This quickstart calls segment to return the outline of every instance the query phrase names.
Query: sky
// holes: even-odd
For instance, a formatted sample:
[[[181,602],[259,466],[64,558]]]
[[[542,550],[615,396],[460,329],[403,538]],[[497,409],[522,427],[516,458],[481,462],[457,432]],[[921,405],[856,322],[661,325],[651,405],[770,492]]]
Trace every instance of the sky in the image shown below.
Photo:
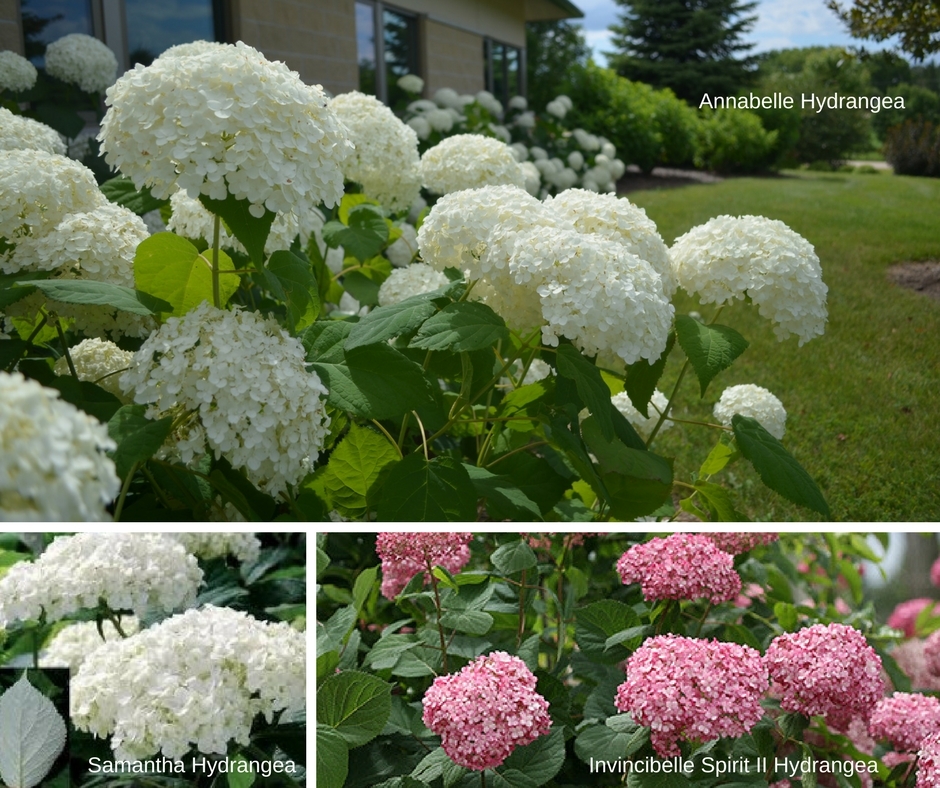
[[[760,0],[754,12],[759,18],[745,39],[757,44],[751,52],[756,53],[776,49],[823,45],[857,45],[861,43],[848,35],[843,24],[834,13],[827,8],[824,0]],[[584,27],[588,44],[593,49],[595,61],[601,64],[607,64],[602,52],[611,49],[609,41],[610,34],[607,28],[618,20],[621,9],[614,0],[572,0],[584,13],[584,18],[580,22]],[[881,48],[866,41],[867,48]]]

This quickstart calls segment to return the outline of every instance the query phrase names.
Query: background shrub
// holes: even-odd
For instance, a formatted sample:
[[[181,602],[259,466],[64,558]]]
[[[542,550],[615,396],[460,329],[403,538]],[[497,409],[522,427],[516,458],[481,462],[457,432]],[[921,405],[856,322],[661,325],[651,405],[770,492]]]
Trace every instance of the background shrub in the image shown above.
[[[897,174],[940,177],[940,125],[924,120],[909,120],[888,130],[885,145],[886,160],[891,164]]]
[[[734,109],[722,109],[715,111],[705,109],[698,131],[698,144],[695,156],[695,165],[699,167],[720,172],[752,172],[767,168],[774,159],[777,131],[765,131],[758,116],[749,111]]]

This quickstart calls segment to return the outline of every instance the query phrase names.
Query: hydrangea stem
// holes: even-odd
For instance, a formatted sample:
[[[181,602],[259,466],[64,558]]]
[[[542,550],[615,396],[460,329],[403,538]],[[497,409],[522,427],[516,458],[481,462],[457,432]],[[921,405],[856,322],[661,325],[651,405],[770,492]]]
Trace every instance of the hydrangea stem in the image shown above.
[[[220,277],[219,262],[220,229],[221,221],[220,216],[214,215],[213,241],[212,250],[212,278],[213,304],[217,309],[221,309]]]
[[[433,567],[429,556],[426,561],[428,575],[431,581],[434,597],[434,601],[437,614],[437,624],[440,640],[440,646],[442,654],[442,669],[445,674],[448,672],[448,665],[446,641],[441,620],[442,616],[442,610],[437,579],[433,572]]]

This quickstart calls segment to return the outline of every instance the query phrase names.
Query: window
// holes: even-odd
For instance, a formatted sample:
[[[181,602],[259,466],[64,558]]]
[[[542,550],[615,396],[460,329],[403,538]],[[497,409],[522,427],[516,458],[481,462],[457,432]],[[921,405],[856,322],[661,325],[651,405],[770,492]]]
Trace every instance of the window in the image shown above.
[[[484,39],[484,77],[486,88],[505,105],[512,96],[525,94],[524,73],[524,53],[521,48],[488,39]]]
[[[398,86],[397,81],[402,75],[420,73],[418,50],[418,17],[378,2],[356,2],[357,57],[359,65],[359,88],[361,92],[373,95],[393,107],[409,98]]]
[[[175,0],[171,3],[148,0],[115,0],[105,3],[89,0],[20,0],[26,56],[38,65],[42,64],[46,45],[69,33],[84,33],[101,39],[118,54],[119,63],[126,67],[139,63],[147,65],[170,46],[197,40],[225,40],[224,0]]]

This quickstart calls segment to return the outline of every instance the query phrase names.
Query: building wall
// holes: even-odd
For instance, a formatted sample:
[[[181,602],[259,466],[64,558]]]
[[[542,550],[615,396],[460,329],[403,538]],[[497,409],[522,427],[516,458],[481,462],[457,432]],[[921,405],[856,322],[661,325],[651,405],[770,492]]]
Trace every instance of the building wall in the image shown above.
[[[520,47],[525,47],[525,22],[526,18],[525,3],[518,0],[388,0],[389,4],[394,5],[406,10],[426,15],[429,22],[452,26],[480,36],[485,35],[505,43]]]
[[[476,93],[484,88],[483,36],[426,19],[425,24],[425,33],[422,37],[424,50],[423,55],[424,71],[427,76],[425,94],[430,96],[441,87],[451,87],[459,93]]]
[[[18,0],[0,0],[0,50],[11,50],[19,54],[23,55],[23,39],[18,10]]]

